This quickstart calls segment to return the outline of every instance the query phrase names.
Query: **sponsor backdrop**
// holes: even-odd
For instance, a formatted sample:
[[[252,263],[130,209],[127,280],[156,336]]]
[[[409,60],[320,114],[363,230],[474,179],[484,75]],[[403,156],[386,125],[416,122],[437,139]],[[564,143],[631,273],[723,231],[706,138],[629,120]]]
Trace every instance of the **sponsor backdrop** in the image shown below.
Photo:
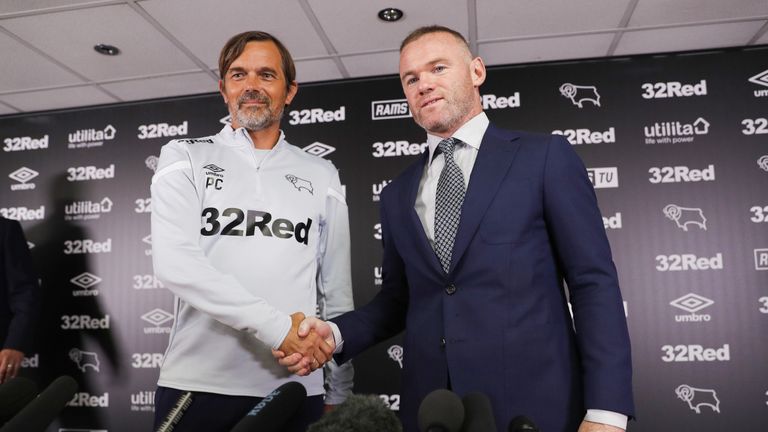
[[[491,120],[504,127],[565,134],[584,161],[595,187],[618,269],[633,343],[638,421],[630,425],[630,431],[689,430],[765,430],[768,420],[768,212],[768,46],[753,49],[492,68],[482,90],[484,107]],[[22,370],[45,386],[60,374],[70,374],[81,386],[52,430],[150,430],[155,384],[173,319],[172,296],[152,274],[149,185],[161,146],[172,138],[205,136],[217,132],[228,117],[219,95],[209,95],[0,118],[0,215],[22,221],[40,273],[45,296],[36,352],[29,353]],[[304,85],[282,120],[289,141],[308,152],[334,161],[345,185],[352,225],[353,271],[356,304],[365,304],[381,285],[379,194],[386,184],[425,150],[425,134],[412,121],[397,78],[391,77]],[[366,352],[356,360],[356,392],[379,394],[394,411],[399,407],[399,377],[404,355],[398,337]]]

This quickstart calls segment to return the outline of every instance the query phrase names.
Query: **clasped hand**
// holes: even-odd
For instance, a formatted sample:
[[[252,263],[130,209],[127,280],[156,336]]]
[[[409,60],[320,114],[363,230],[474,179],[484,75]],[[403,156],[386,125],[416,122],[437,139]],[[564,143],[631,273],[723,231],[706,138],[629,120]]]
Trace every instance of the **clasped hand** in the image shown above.
[[[272,350],[273,356],[278,359],[279,364],[286,367],[289,371],[298,375],[304,376],[321,367],[330,360],[335,349],[335,340],[330,326],[325,322],[314,317],[306,317],[301,311],[291,315],[292,324],[291,329],[278,350]]]

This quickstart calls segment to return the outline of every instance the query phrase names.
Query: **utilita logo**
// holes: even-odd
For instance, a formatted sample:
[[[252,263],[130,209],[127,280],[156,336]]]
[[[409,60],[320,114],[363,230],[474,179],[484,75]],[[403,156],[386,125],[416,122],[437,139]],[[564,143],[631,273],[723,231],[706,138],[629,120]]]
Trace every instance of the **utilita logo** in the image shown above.
[[[30,136],[5,138],[3,140],[4,145],[2,150],[6,152],[11,152],[33,150],[45,149],[49,148],[49,136],[47,134],[39,138],[28,137]]]
[[[102,214],[111,212],[113,206],[113,202],[108,196],[99,201],[75,201],[65,205],[64,210],[64,218],[66,221],[87,220],[92,220],[99,219]]]
[[[690,124],[677,121],[656,122],[652,125],[644,127],[645,144],[668,144],[687,143],[694,142],[696,136],[703,135],[707,135],[711,124],[705,119],[700,117]]]
[[[13,184],[9,187],[11,191],[29,190],[35,189],[36,185],[29,182],[40,174],[38,172],[26,167],[22,167],[9,174],[8,177],[19,183],[17,184]]]
[[[130,409],[131,411],[140,412],[155,412],[155,391],[140,391],[140,392],[131,394],[130,397],[131,402]]]
[[[305,152],[312,155],[320,157],[324,157],[332,153],[337,149],[329,145],[319,142],[315,142],[301,149]]]
[[[708,314],[698,314],[698,312],[714,304],[714,301],[708,298],[693,293],[689,293],[672,301],[668,304],[689,313],[687,314],[679,315],[675,315],[675,322],[707,322],[711,321],[711,316]]]
[[[82,129],[68,134],[68,149],[75,149],[97,147],[102,147],[105,141],[113,140],[116,135],[117,131],[111,124],[102,129]]]
[[[592,184],[595,189],[606,188],[619,188],[619,181],[618,172],[616,167],[602,167],[600,168],[587,168],[587,174]]]
[[[380,200],[380,195],[384,188],[390,183],[391,183],[391,180],[383,180],[382,182],[375,184],[372,185],[372,201],[375,202],[379,202]]]
[[[754,84],[756,84],[761,86],[768,87],[768,69],[761,72],[749,78],[748,81]],[[768,88],[764,89],[754,89],[754,97],[768,97]]]

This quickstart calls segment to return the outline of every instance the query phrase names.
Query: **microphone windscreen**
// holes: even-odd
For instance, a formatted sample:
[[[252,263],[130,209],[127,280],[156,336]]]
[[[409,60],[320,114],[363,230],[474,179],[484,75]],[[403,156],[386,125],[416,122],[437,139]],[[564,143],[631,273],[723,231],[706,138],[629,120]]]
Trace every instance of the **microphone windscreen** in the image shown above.
[[[463,404],[460,398],[454,393],[448,390],[442,389],[438,389],[427,395],[420,405],[418,412],[418,425],[420,431],[425,432],[432,430],[442,430],[448,432],[459,432],[465,417],[465,412]]]
[[[538,428],[530,419],[525,416],[520,415],[513,418],[510,423],[508,428],[508,432],[540,432]]]
[[[341,404],[332,411],[326,414],[318,421],[310,426],[307,432],[339,432],[362,431],[391,432],[402,432],[402,426],[396,415],[385,405],[381,399],[374,395],[351,395]]]
[[[37,385],[32,381],[23,377],[15,377],[0,385],[0,425],[2,425],[15,415],[32,400],[37,396]]]
[[[46,428],[50,425],[60,412],[72,398],[78,388],[78,384],[72,377],[66,376],[61,376],[53,381],[49,386],[0,429],[0,432],[44,432]]]
[[[485,394],[478,392],[472,392],[467,394],[463,398],[463,402],[465,413],[465,419],[461,431],[464,432],[485,432],[497,430],[492,406],[490,400]]]
[[[284,430],[285,424],[290,420],[306,398],[307,394],[304,386],[297,382],[288,382],[275,389],[253,408],[230,432],[251,432],[255,431],[264,432],[276,432]]]

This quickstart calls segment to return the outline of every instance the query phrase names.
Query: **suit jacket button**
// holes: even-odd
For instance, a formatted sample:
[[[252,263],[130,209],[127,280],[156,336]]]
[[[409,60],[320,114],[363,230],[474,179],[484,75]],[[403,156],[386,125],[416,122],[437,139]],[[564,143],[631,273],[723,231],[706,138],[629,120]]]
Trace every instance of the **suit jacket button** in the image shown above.
[[[453,284],[449,284],[445,289],[446,293],[449,295],[451,295],[455,293],[456,289],[455,285]]]
[[[442,337],[440,342],[440,346],[443,347],[447,346],[446,345],[446,339],[443,337]]]

